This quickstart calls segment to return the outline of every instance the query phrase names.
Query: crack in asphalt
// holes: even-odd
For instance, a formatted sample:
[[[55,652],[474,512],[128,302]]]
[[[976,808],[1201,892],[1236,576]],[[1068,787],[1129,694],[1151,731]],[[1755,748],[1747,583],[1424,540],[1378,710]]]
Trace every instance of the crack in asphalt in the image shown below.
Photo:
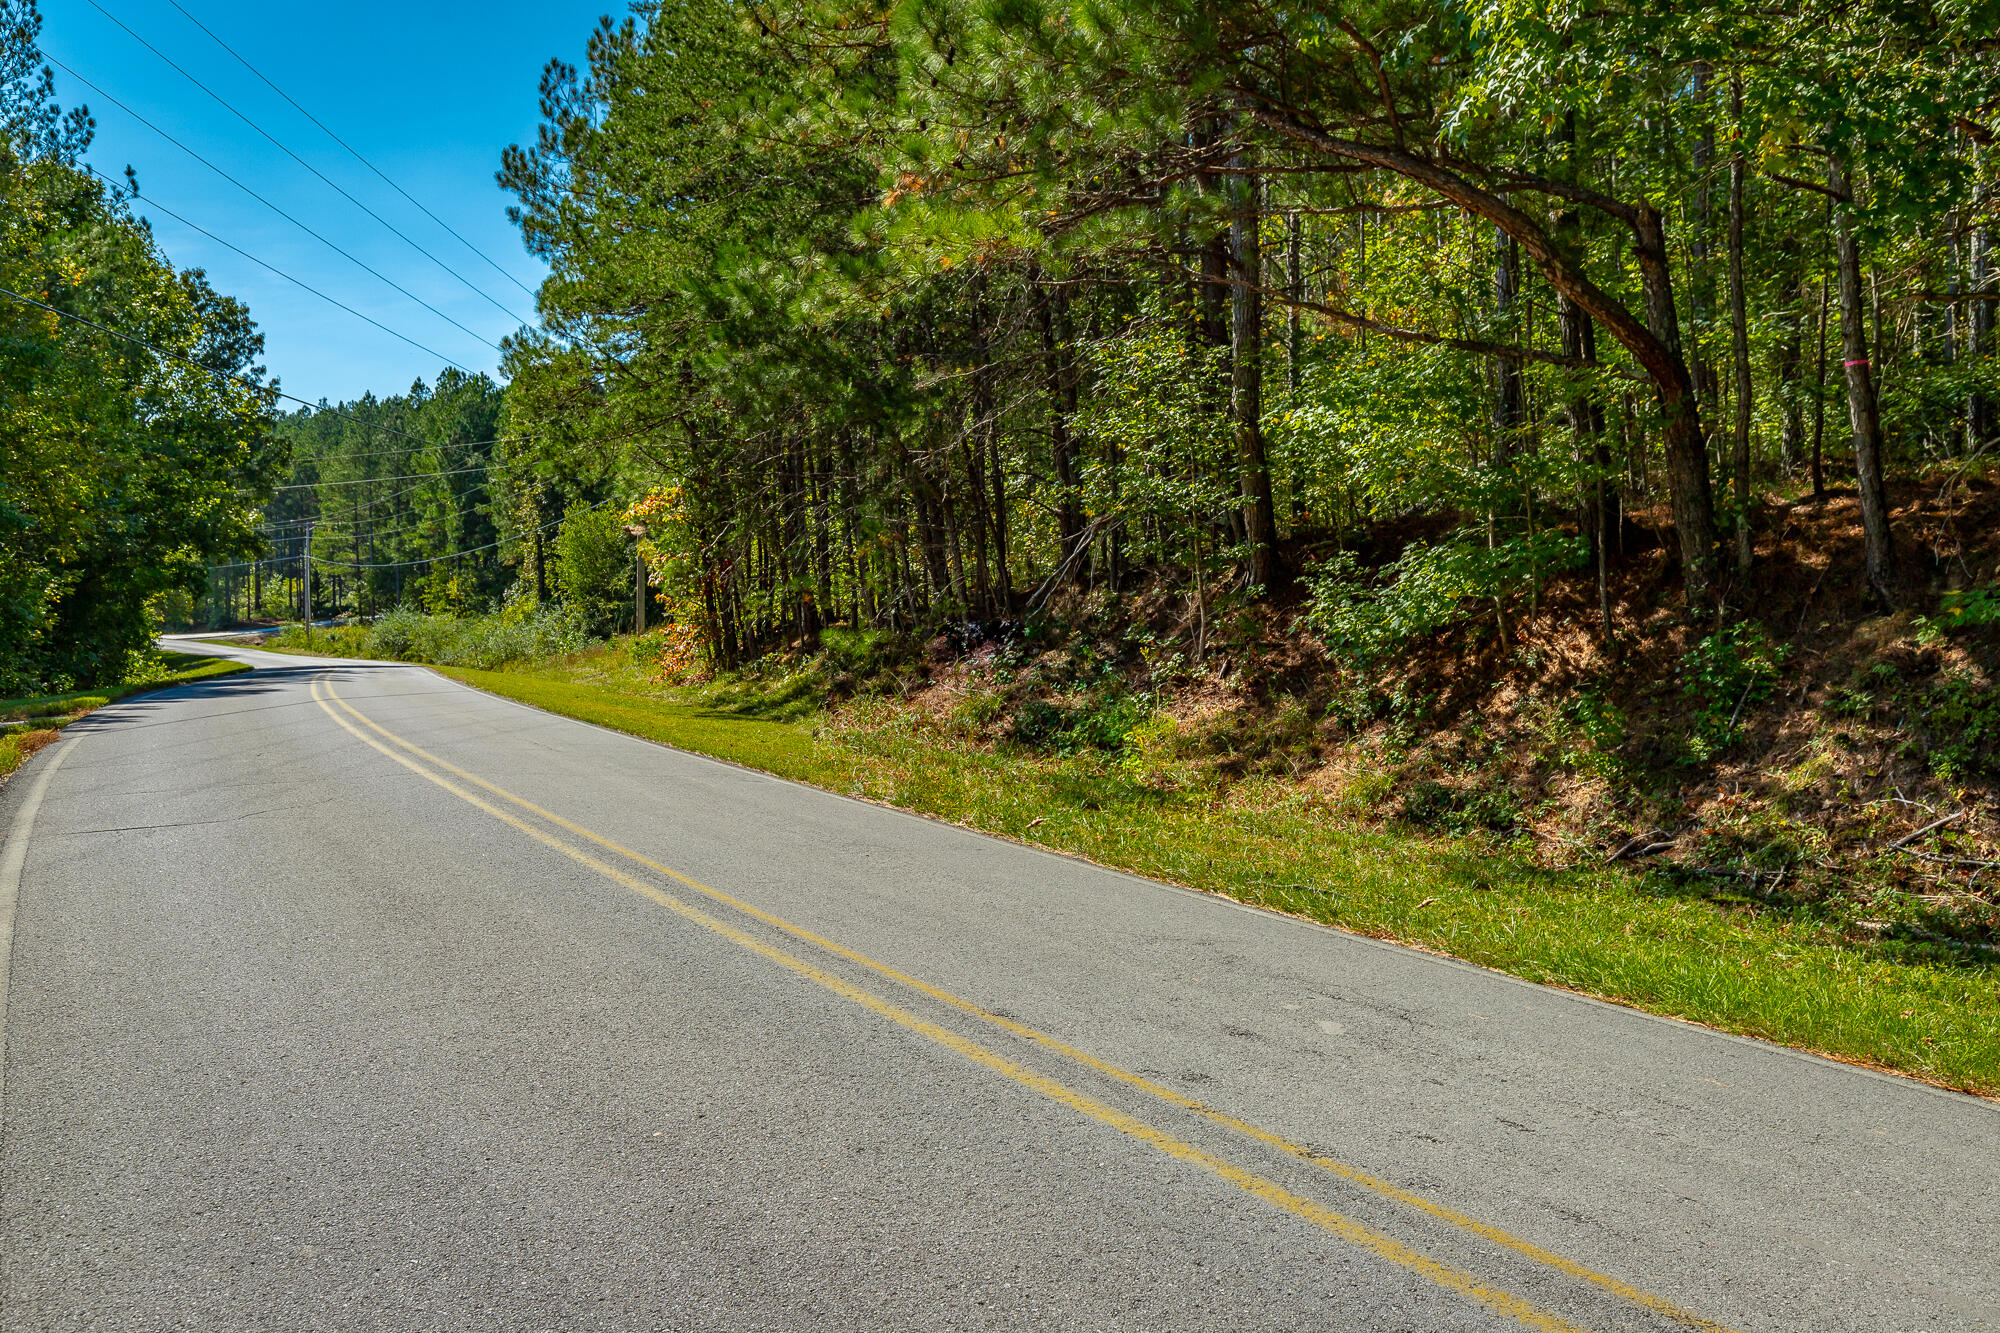
[[[303,808],[297,804],[247,812],[218,819],[196,820],[140,825],[74,830],[48,835],[56,837],[69,837],[129,831],[143,831],[228,824],[247,820],[273,813],[281,813]]]

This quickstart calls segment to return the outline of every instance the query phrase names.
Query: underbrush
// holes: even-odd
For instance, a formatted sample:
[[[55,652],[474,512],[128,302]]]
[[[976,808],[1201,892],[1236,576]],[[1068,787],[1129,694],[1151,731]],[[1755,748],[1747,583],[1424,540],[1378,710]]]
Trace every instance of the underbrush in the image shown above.
[[[267,646],[280,651],[394,660],[492,670],[513,663],[557,657],[582,650],[592,642],[578,618],[559,608],[511,608],[481,616],[435,615],[404,607],[387,612],[369,624],[313,629],[293,624],[271,636]]]

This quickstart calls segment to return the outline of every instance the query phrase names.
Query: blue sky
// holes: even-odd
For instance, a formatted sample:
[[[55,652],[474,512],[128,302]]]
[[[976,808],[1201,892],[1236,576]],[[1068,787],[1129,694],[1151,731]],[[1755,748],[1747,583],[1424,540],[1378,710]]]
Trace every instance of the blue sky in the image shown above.
[[[115,179],[133,165],[145,200],[135,201],[176,267],[204,267],[218,288],[245,301],[266,337],[266,363],[287,392],[310,399],[402,392],[417,378],[433,379],[446,358],[470,370],[496,371],[498,342],[532,316],[532,290],[546,270],[523,249],[494,176],[506,144],[531,142],[537,124],[539,71],[551,56],[578,62],[599,14],[624,10],[603,0],[504,0],[475,4],[181,0],[188,12],[479,250],[476,255],[306,120],[165,0],[95,0],[98,4],[464,279],[453,277],[266,141],[85,0],[44,0],[43,48],[107,96],[55,69],[62,104],[88,103],[99,127],[87,161]],[[459,330],[233,186],[113,104],[118,99],[368,266],[472,331]],[[166,215],[165,208],[440,354],[421,351],[338,309]]]

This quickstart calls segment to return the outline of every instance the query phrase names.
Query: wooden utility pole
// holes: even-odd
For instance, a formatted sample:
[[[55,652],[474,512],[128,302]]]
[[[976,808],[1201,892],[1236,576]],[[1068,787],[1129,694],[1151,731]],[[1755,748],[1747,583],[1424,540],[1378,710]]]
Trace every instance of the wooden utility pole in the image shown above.
[[[303,624],[309,636],[312,625],[312,586],[311,545],[313,530],[317,523],[308,522],[302,552]]]
[[[644,634],[646,627],[646,583],[644,558],[636,543],[647,536],[648,530],[644,523],[627,525],[626,532],[635,538],[635,579],[634,585],[635,611],[635,633]]]

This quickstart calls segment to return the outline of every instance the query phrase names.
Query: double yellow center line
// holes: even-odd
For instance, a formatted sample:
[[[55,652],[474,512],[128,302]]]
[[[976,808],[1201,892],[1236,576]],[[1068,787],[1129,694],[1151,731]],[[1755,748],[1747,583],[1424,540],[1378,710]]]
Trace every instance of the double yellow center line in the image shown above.
[[[313,699],[346,731],[381,754],[554,851],[781,967],[981,1066],[1178,1160],[1190,1163],[1279,1209],[1541,1333],[1590,1333],[1516,1295],[1487,1285],[1474,1276],[1088,1095],[1006,1057],[778,947],[528,821],[443,775],[452,776],[524,812],[749,918],[1092,1070],[1303,1161],[1386,1198],[1702,1333],[1732,1333],[1726,1328],[1665,1300],[1309,1149],[998,1014],[705,884],[557,815],[394,735],[338,696],[325,676],[311,686]]]

